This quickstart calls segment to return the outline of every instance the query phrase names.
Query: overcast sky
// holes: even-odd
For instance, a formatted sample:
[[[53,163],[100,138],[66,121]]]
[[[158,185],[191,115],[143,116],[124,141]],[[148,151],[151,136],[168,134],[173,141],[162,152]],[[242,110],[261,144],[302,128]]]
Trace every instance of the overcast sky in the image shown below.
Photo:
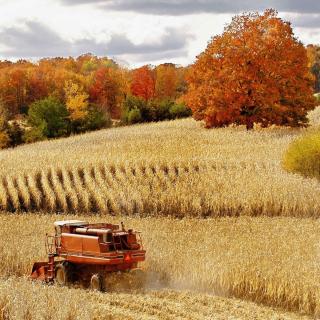
[[[186,65],[193,62],[197,54],[203,51],[211,37],[222,32],[225,25],[230,22],[233,15],[243,11],[256,10],[260,11],[271,7],[278,10],[281,17],[292,22],[296,36],[306,44],[311,43],[320,44],[320,0],[164,0],[158,1],[148,0],[0,0],[0,59],[14,59],[25,58],[35,60],[42,57],[59,56],[76,56],[89,52],[101,56],[107,56],[133,67],[149,63],[154,64],[165,62],[171,62]]]

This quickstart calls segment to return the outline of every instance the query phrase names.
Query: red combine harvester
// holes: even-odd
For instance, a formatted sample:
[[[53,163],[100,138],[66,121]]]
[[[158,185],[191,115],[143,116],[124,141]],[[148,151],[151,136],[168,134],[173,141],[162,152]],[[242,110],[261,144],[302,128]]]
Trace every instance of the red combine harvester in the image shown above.
[[[126,272],[128,271],[137,277],[141,277],[142,271],[138,267],[138,262],[145,261],[145,250],[143,250],[142,241],[139,232],[136,232],[131,229],[127,230],[121,222],[121,229],[116,225],[105,223],[90,224],[86,222],[77,220],[70,220],[68,221],[58,221],[54,223],[55,229],[55,235],[47,235],[46,246],[48,257],[48,262],[38,262],[34,263],[32,271],[31,278],[41,280],[47,282],[54,282],[60,285],[67,285],[78,281],[88,284],[92,289],[101,291],[105,289],[105,279],[108,273],[115,272]]]

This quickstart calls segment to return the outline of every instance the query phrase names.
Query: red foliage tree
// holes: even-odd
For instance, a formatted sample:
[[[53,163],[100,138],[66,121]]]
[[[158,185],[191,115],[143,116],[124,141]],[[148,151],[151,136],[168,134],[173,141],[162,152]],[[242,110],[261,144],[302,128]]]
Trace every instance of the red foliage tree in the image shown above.
[[[102,67],[95,72],[93,84],[91,86],[89,91],[90,97],[90,101],[97,103],[101,108],[110,114],[112,118],[120,119],[121,111],[120,103],[121,95],[121,84],[117,70],[109,67]]]
[[[194,117],[205,121],[207,127],[219,127],[233,123],[246,125],[249,130],[253,127],[254,122],[259,123],[263,126],[275,125],[302,126],[307,123],[307,112],[315,107],[312,86],[312,78],[309,72],[306,50],[302,44],[294,37],[291,25],[277,17],[277,12],[273,10],[266,10],[264,14],[250,13],[234,17],[230,25],[226,27],[222,35],[214,37],[205,51],[197,57],[197,61],[191,68],[187,79],[189,88],[186,98],[187,103],[193,111]]]
[[[33,68],[29,71],[28,76],[26,89],[27,99],[27,105],[29,105],[35,101],[43,99],[49,95],[48,85],[47,82],[46,75],[41,69],[37,68]]]
[[[131,92],[134,95],[142,98],[147,101],[154,97],[155,93],[155,78],[153,70],[148,66],[144,66],[142,67],[134,70],[132,75]]]

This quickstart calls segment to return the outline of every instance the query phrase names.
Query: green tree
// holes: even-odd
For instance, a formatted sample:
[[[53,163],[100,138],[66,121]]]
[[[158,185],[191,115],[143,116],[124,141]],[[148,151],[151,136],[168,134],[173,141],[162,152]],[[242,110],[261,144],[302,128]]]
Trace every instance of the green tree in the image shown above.
[[[24,133],[23,138],[24,142],[27,143],[31,143],[39,141],[46,140],[46,138],[43,133],[43,126],[38,126],[40,127],[35,127],[30,130],[28,130]]]
[[[142,118],[140,110],[136,107],[132,109],[128,112],[128,123],[131,124],[137,123],[141,122]]]
[[[139,112],[140,117],[139,121],[144,122],[152,121],[153,120],[153,116],[152,111],[149,107],[147,102],[143,99],[139,97],[128,95],[123,103],[122,110],[123,108],[122,121],[125,123],[131,123],[129,120],[129,115],[132,110],[134,110],[131,114],[130,118],[132,118],[134,114],[135,116],[133,117],[138,117],[137,114],[138,114],[137,109]]]
[[[87,115],[83,121],[82,127],[82,131],[89,131],[98,130],[103,128],[107,128],[111,127],[112,124],[111,119],[109,114],[101,110],[98,106],[94,104],[89,104],[87,112],[88,110]]]
[[[28,121],[33,128],[36,129],[39,134],[41,132],[43,136],[51,138],[59,137],[68,134],[68,117],[69,115],[66,106],[53,97],[50,97],[43,99],[36,102],[31,105],[28,112]]]
[[[152,121],[158,121],[169,120],[171,117],[169,109],[174,105],[174,101],[173,101],[169,99],[163,99],[161,100],[152,100],[150,101],[148,106],[153,116]]]
[[[192,114],[191,110],[183,103],[180,103],[176,104],[176,103],[171,106],[169,111],[172,119],[183,118],[191,116]]]

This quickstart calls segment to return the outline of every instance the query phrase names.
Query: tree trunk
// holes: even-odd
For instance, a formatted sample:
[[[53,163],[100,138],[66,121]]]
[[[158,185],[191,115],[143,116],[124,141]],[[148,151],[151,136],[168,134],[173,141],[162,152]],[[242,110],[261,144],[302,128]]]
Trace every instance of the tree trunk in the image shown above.
[[[246,129],[248,130],[252,130],[254,126],[254,123],[251,119],[247,118],[246,121]]]

